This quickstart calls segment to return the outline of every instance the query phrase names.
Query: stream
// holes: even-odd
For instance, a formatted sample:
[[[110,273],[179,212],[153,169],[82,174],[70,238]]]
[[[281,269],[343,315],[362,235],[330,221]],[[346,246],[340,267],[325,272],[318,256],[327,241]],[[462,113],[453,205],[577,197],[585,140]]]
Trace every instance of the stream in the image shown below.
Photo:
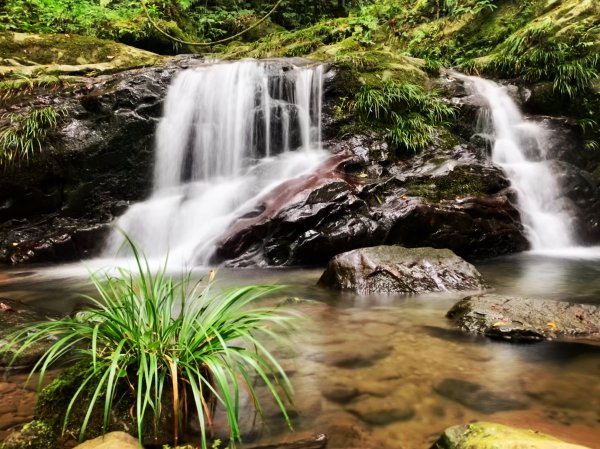
[[[279,355],[295,386],[297,413],[292,413],[296,430],[327,433],[330,447],[384,447],[408,449],[427,448],[446,427],[475,420],[484,420],[531,428],[571,442],[598,448],[600,440],[600,345],[567,342],[546,342],[522,345],[509,344],[463,334],[446,321],[444,314],[464,293],[377,296],[365,297],[330,291],[315,286],[321,270],[259,269],[233,270],[221,269],[216,277],[220,286],[263,283],[288,285],[288,292],[270,301],[292,296],[307,300],[291,305],[310,318],[292,338],[293,350],[282,351]],[[600,260],[550,258],[524,252],[520,255],[488,260],[476,265],[496,293],[535,296],[600,304]],[[55,311],[70,312],[82,293],[92,293],[82,265],[0,270],[0,294]],[[267,428],[251,428],[254,418],[250,407],[246,411],[246,442],[251,443],[265,436],[286,431],[275,409],[266,408]],[[18,420],[0,406],[0,423],[15,425]],[[4,377],[8,383],[23,381],[23,375]],[[31,393],[25,402],[34,400]]]

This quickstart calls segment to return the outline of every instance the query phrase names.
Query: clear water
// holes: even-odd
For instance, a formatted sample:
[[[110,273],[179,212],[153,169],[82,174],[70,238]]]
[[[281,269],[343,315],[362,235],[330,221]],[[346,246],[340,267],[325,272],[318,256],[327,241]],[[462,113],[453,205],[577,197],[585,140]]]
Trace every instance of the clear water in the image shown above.
[[[329,291],[315,286],[320,270],[220,270],[217,277],[220,286],[259,283],[276,283],[290,286],[281,297],[295,296],[315,302],[291,305],[311,318],[292,339],[294,351],[285,350],[279,354],[295,385],[298,411],[293,420],[297,430],[327,433],[333,448],[364,447],[385,447],[403,449],[427,448],[445,427],[475,420],[485,420],[532,428],[567,440],[594,448],[600,447],[600,346],[567,342],[549,342],[527,345],[514,345],[461,334],[446,321],[444,314],[463,294],[398,295],[365,297]],[[538,255],[523,254],[479,263],[478,267],[496,293],[529,295],[600,304],[600,260],[545,258]],[[0,295],[16,298],[46,308],[68,312],[78,300],[78,293],[91,291],[80,264],[69,267],[0,271]],[[454,393],[439,394],[444,385],[458,380],[470,382],[489,392],[477,401],[484,410],[478,410],[467,401],[473,386],[450,388]],[[268,429],[248,431],[247,440],[252,441],[267,433],[285,432],[276,412],[267,406]],[[519,408],[506,410],[503,400],[519,403]],[[245,414],[248,428],[253,420],[252,411],[248,408]],[[386,423],[390,416],[403,417]]]

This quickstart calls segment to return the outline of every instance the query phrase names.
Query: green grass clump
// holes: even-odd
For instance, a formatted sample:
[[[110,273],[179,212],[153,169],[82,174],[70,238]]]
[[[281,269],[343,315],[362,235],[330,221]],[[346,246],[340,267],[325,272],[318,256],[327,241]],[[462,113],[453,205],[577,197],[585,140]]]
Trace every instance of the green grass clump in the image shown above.
[[[18,347],[17,354],[41,339],[54,339],[54,343],[34,367],[43,376],[52,365],[63,359],[78,362],[84,372],[82,381],[71,399],[64,418],[63,433],[71,419],[82,419],[80,438],[84,437],[94,410],[100,408],[104,432],[108,431],[110,411],[124,390],[132,393],[131,409],[140,442],[145,423],[150,419],[157,430],[162,408],[172,407],[174,440],[176,444],[189,416],[196,412],[201,435],[201,446],[206,449],[215,404],[222,405],[227,415],[232,443],[241,439],[238,418],[242,393],[246,392],[257,410],[262,416],[261,405],[255,389],[256,380],[262,381],[280,409],[286,421],[290,424],[285,403],[291,401],[292,388],[285,372],[262,342],[261,337],[277,341],[281,334],[277,331],[290,329],[292,317],[273,308],[253,306],[257,300],[275,289],[270,286],[251,286],[234,289],[218,294],[210,294],[209,286],[191,285],[189,275],[179,282],[166,275],[165,267],[153,272],[145,259],[133,248],[137,264],[135,273],[119,268],[117,276],[91,277],[100,299],[88,298],[95,307],[74,317],[31,325],[13,334],[4,350]],[[84,417],[71,416],[75,403],[85,396],[91,397]],[[165,404],[167,395],[172,404]]]
[[[356,111],[366,120],[373,121],[386,129],[386,137],[393,144],[404,150],[416,152],[422,149],[433,140],[436,127],[445,125],[447,121],[454,115],[456,109],[445,103],[434,91],[426,91],[424,87],[409,81],[386,80],[380,84],[365,84],[358,92],[350,107]]]
[[[0,165],[7,165],[29,160],[34,154],[42,149],[42,143],[48,132],[50,130],[57,126],[59,118],[62,114],[62,110],[52,107],[46,107],[48,108],[36,109],[24,114],[18,113],[13,113],[5,114],[2,118],[4,124],[0,129]]]

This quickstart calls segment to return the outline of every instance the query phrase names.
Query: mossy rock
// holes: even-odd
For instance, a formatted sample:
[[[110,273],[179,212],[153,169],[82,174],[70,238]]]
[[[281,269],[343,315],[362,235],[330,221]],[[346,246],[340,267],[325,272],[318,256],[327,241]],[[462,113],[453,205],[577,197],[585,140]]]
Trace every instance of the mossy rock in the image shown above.
[[[57,449],[59,446],[57,432],[51,425],[39,420],[34,420],[25,425],[21,430],[11,433],[0,446],[0,449]]]
[[[547,449],[590,449],[583,446],[568,443],[545,434],[530,430],[516,428],[499,424],[486,422],[477,422],[472,424],[449,427],[434,444],[430,449]]]
[[[110,41],[87,36],[59,34],[33,34],[9,32],[1,32],[0,37],[0,47],[2,51],[0,62],[0,75],[20,74],[30,76],[47,73],[76,74],[113,72],[126,69],[154,65],[164,60],[163,56]]]

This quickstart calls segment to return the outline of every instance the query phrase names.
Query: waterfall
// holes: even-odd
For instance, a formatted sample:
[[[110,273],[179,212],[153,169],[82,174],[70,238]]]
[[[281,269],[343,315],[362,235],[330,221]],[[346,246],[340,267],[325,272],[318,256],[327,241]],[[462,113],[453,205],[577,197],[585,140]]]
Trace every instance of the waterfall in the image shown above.
[[[464,80],[467,87],[475,94],[479,95],[485,99],[487,106],[481,110],[478,121],[478,132],[491,141],[493,161],[503,168],[517,194],[518,207],[532,250],[553,250],[569,248],[575,245],[571,229],[571,220],[564,197],[547,160],[545,132],[541,127],[524,119],[518,107],[509,95],[506,88],[491,81],[469,76],[456,75]]]
[[[127,234],[147,257],[162,257],[168,253],[171,260],[195,264],[208,264],[216,241],[236,218],[252,211],[258,200],[280,183],[313,170],[326,158],[321,141],[321,116],[324,70],[323,65],[296,65],[279,61],[242,60],[230,63],[213,63],[180,72],[173,80],[166,96],[163,115],[157,127],[153,191],[149,199],[131,206],[115,225]],[[123,249],[123,235],[119,232],[112,232],[104,255],[113,256]]]

